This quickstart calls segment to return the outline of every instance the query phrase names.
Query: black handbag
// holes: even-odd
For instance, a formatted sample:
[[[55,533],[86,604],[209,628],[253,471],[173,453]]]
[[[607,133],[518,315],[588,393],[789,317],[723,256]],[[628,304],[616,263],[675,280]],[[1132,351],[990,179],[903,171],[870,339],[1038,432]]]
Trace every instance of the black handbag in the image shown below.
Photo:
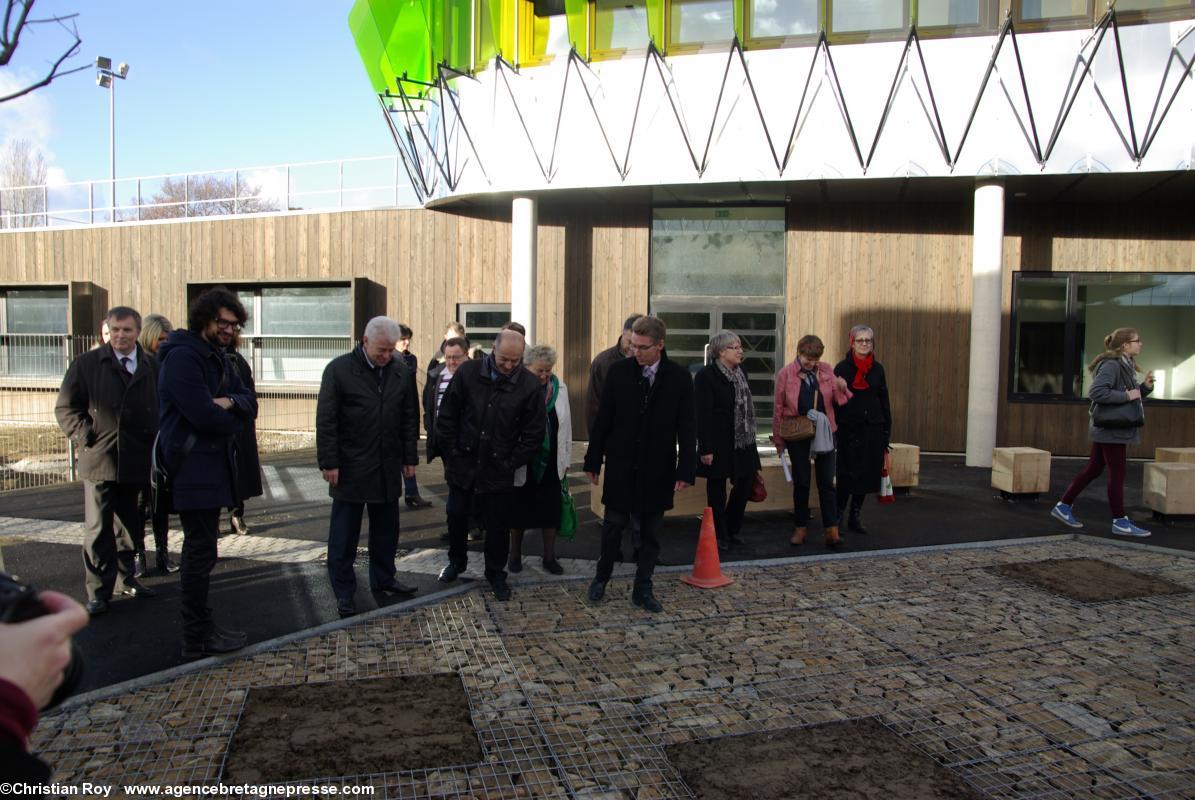
[[[1101,403],[1093,401],[1090,407],[1090,415],[1092,424],[1097,427],[1111,429],[1125,429],[1143,427],[1144,421],[1143,399],[1139,398],[1124,403],[1114,404]]]

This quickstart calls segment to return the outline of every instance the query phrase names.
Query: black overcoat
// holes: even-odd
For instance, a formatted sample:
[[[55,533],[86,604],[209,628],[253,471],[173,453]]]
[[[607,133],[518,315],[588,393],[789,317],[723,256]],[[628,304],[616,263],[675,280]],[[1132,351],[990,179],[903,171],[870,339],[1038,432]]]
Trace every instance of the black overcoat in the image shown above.
[[[237,477],[237,492],[239,501],[263,495],[263,486],[256,430],[256,411],[247,421],[236,437]],[[248,391],[256,398],[256,388],[251,366],[238,350],[228,350],[229,360]]]
[[[85,480],[148,484],[152,446],[159,427],[158,360],[138,346],[136,350],[137,370],[131,376],[120,364],[109,343],[79,355],[69,367],[60,389],[55,407],[56,418],[62,430],[78,447],[78,475]]]
[[[435,458],[440,456],[435,430],[435,425],[438,414],[436,395],[441,377],[446,367],[443,363],[440,363],[428,370],[427,377],[422,396],[423,408],[423,423],[427,434],[426,445],[427,462],[431,463]]]
[[[693,379],[696,414],[697,448],[698,457],[713,454],[713,462],[708,466],[698,461],[696,469],[697,475],[710,479],[745,478],[751,476],[760,466],[757,448],[752,447],[748,458],[735,459],[734,431],[735,390],[733,385],[715,364],[709,364],[697,372]]]
[[[837,425],[837,490],[850,494],[878,493],[885,454],[891,435],[891,415],[886,375],[883,366],[875,359],[867,377],[868,389],[857,389],[852,386],[857,370],[849,353],[835,368],[834,373],[845,380],[853,395],[846,403],[837,407],[835,414]]]
[[[640,513],[662,512],[672,508],[676,481],[695,482],[696,454],[693,382],[688,370],[663,355],[653,386],[645,398],[641,387],[642,369],[633,357],[614,363],[607,373],[598,414],[585,458],[585,472],[598,473],[606,466],[602,504],[623,512]]]
[[[521,366],[508,379],[496,378],[493,357],[466,360],[456,371],[441,402],[434,424],[438,452],[445,462],[445,477],[449,484],[483,494],[506,492],[514,489],[515,471],[528,463],[541,446],[546,430],[546,415],[542,389],[537,378]]]
[[[339,469],[339,479],[336,487],[328,487],[332,499],[356,503],[396,502],[402,495],[403,481],[402,468],[418,464],[418,399],[414,374],[396,357],[382,368],[383,379],[380,385],[376,374],[359,347],[330,361],[323,374],[316,410],[316,439],[318,464],[321,470]]]

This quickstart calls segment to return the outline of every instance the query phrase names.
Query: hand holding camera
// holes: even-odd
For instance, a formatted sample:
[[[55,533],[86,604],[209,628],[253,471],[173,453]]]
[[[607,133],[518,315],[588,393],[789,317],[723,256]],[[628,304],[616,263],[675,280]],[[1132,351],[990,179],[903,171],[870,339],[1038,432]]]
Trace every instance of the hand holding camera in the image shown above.
[[[71,640],[72,635],[87,625],[89,619],[84,607],[68,596],[52,591],[38,592],[31,587],[22,585],[9,575],[0,572],[0,677],[16,685],[26,692],[39,709],[50,708],[65,699],[77,686],[82,674],[82,660]]]

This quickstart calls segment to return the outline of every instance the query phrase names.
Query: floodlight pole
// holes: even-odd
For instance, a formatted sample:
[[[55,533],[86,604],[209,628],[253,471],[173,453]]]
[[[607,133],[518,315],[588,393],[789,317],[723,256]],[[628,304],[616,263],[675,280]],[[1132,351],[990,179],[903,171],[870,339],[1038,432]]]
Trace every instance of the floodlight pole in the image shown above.
[[[116,223],[116,170],[115,147],[115,88],[117,79],[122,80],[126,79],[129,67],[127,63],[121,63],[113,70],[111,60],[105,57],[96,58],[97,75],[97,84],[109,90],[110,176],[110,222]]]

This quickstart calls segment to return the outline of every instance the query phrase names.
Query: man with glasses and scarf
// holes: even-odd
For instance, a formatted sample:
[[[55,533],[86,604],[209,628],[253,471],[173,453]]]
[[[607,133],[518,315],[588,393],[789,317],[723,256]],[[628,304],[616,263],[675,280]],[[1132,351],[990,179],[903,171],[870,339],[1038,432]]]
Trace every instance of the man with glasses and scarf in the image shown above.
[[[222,628],[214,623],[208,601],[210,574],[217,560],[217,540],[221,510],[237,503],[235,437],[247,421],[257,417],[257,401],[228,360],[224,352],[247,319],[246,311],[235,294],[222,286],[199,294],[188,310],[188,329],[173,331],[159,349],[160,373],[158,388],[161,420],[155,458],[170,476],[173,510],[179,514],[184,533],[181,567],[183,658],[194,659],[241,649],[246,643],[245,633]]]
[[[546,431],[546,411],[538,379],[521,365],[526,341],[521,333],[507,329],[497,335],[492,353],[483,359],[465,361],[456,371],[441,400],[435,425],[436,446],[444,461],[449,493],[447,508],[449,532],[449,561],[438,577],[443,583],[456,579],[467,567],[467,536],[471,511],[481,518],[485,532],[485,575],[497,600],[504,601],[511,597],[505,569],[509,552],[509,520],[512,491],[526,480],[526,465],[539,449]]]

